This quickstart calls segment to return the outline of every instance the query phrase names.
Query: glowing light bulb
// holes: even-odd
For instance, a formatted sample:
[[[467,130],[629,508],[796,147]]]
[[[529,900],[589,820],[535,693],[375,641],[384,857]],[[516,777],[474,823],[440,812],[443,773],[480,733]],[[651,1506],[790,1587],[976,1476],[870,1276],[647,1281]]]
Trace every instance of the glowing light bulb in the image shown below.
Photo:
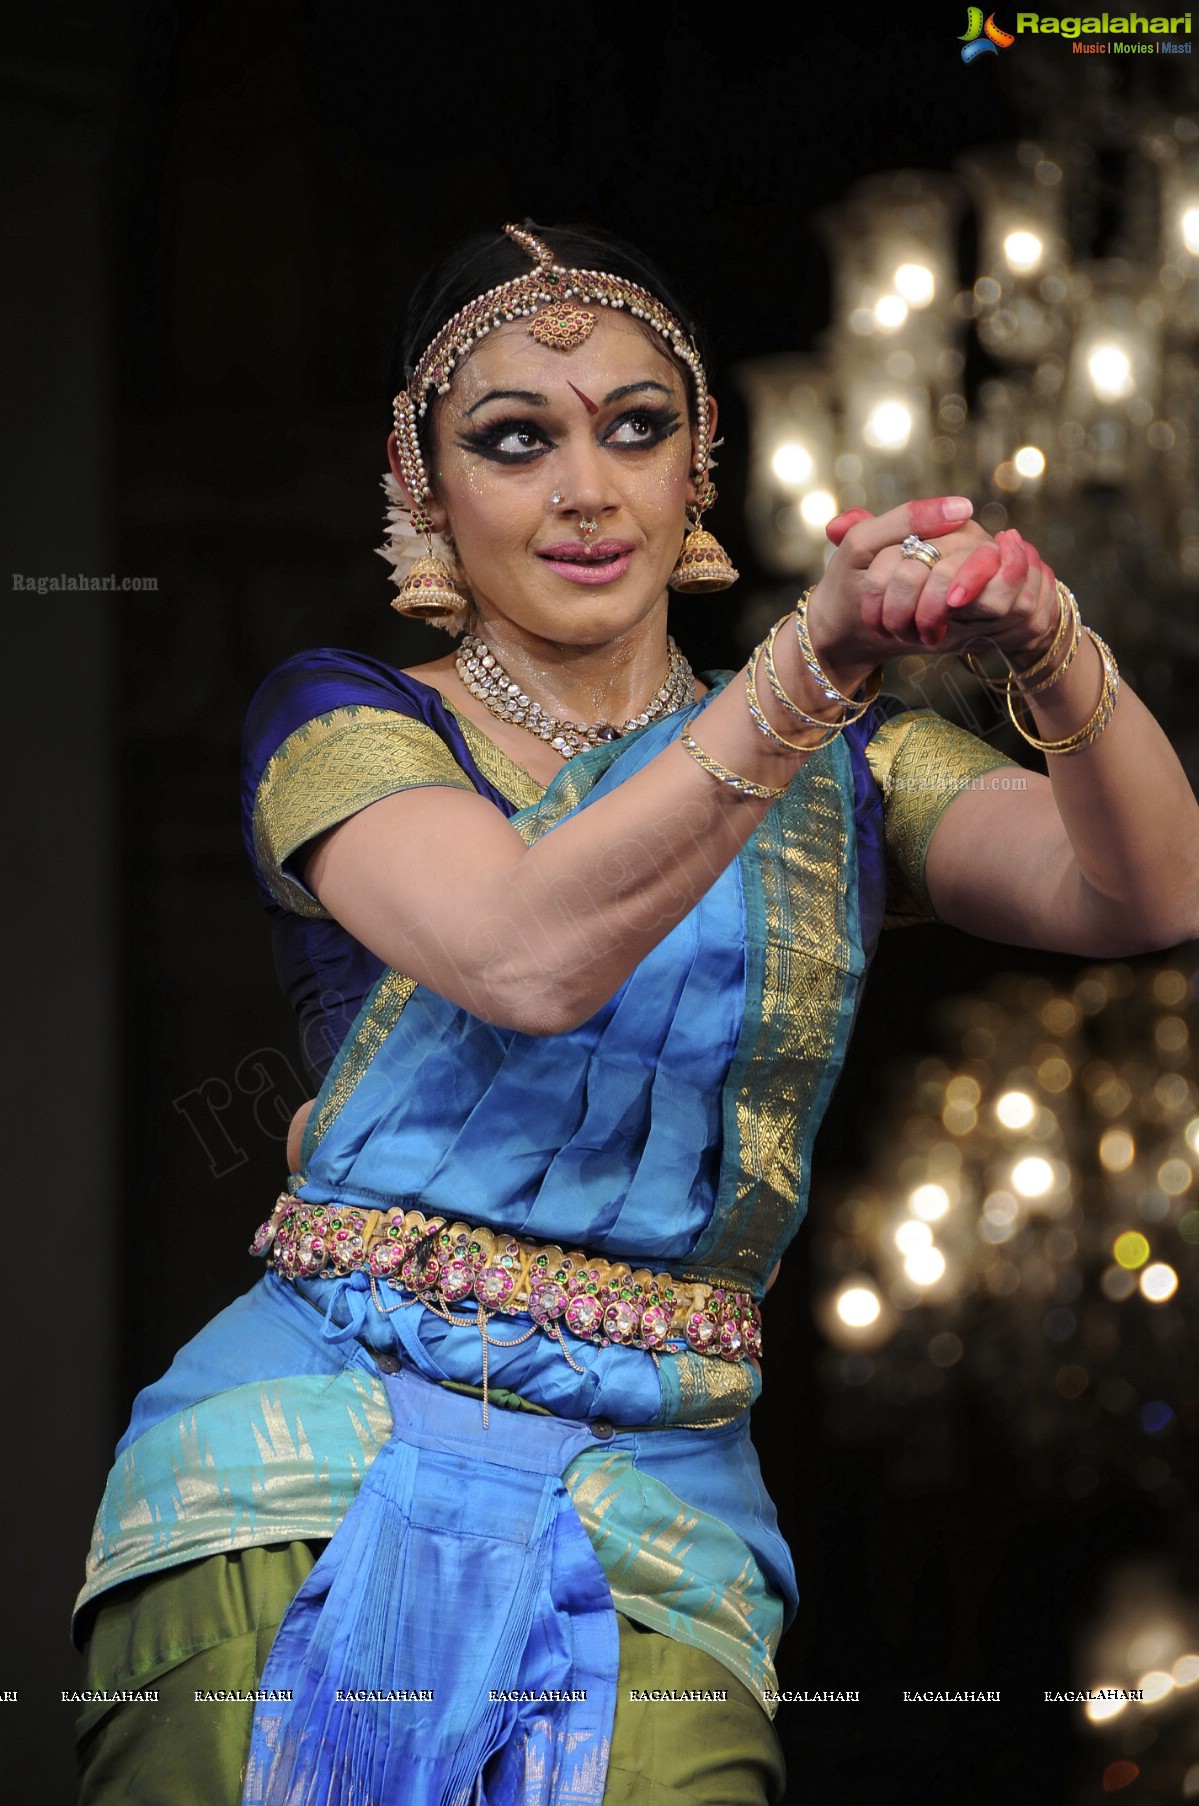
[[[1178,1274],[1168,1263],[1158,1262],[1145,1267],[1140,1276],[1140,1289],[1144,1297],[1151,1302],[1157,1303],[1164,1302],[1171,1298],[1178,1289]]]
[[[889,294],[881,297],[874,307],[874,317],[879,327],[886,332],[894,331],[903,325],[908,317],[908,305],[900,295]]]
[[[1199,255],[1199,206],[1192,206],[1185,209],[1181,217],[1181,229],[1185,248],[1191,255]]]
[[[1026,445],[1016,451],[1013,462],[1019,475],[1026,479],[1035,479],[1040,477],[1045,469],[1046,461],[1043,452],[1035,445]]]
[[[1020,1091],[1012,1091],[1002,1094],[995,1104],[995,1113],[1003,1126],[1010,1129],[1021,1129],[1027,1127],[1033,1120],[1036,1110],[1034,1100],[1027,1093]]]
[[[813,473],[814,463],[810,454],[804,446],[794,441],[782,443],[775,451],[772,460],[772,470],[778,480],[790,486],[800,487],[808,481]]]
[[[858,1283],[845,1287],[837,1296],[835,1306],[837,1316],[848,1328],[865,1328],[879,1317],[881,1306],[877,1293],[870,1287]]]
[[[896,270],[893,278],[895,290],[911,308],[922,308],[928,306],[935,294],[935,279],[932,271],[920,264],[905,263]]]
[[[1041,1156],[1031,1155],[1018,1160],[1013,1167],[1011,1178],[1013,1187],[1020,1195],[1030,1198],[1044,1197],[1054,1186],[1054,1173],[1050,1162]]]
[[[1009,265],[1014,272],[1023,273],[1031,271],[1040,263],[1044,250],[1043,241],[1038,235],[1028,230],[1021,229],[1008,233],[1003,242],[1003,251]]]
[[[1106,342],[1095,346],[1088,355],[1087,366],[1093,387],[1097,395],[1103,400],[1118,400],[1130,395],[1135,387],[1132,363],[1126,351],[1118,344]]]
[[[810,492],[803,497],[799,505],[800,515],[807,525],[816,528],[823,528],[839,511],[837,500],[829,491],[817,489]]]
[[[867,443],[877,449],[892,451],[902,450],[909,442],[914,424],[912,414],[906,405],[898,401],[887,401],[876,404],[864,423],[863,433]]]
[[[1175,1684],[1171,1674],[1163,1670],[1151,1670],[1141,1676],[1136,1687],[1143,1692],[1144,1704],[1152,1704],[1158,1702],[1173,1690]]]

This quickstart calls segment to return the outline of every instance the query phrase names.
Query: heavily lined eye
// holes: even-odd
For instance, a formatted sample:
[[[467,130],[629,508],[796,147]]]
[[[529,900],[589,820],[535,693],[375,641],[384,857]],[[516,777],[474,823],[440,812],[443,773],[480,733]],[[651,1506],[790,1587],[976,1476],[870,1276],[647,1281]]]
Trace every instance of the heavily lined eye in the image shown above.
[[[641,408],[624,415],[610,427],[605,437],[605,443],[618,447],[641,448],[654,446],[669,438],[679,427],[679,414],[668,409]]]
[[[533,429],[526,426],[506,432],[492,447],[508,456],[518,456],[541,447],[545,440]]]
[[[511,464],[528,462],[539,456],[552,445],[544,431],[530,421],[506,419],[488,423],[474,431],[460,435],[459,442],[464,448],[492,460]]]

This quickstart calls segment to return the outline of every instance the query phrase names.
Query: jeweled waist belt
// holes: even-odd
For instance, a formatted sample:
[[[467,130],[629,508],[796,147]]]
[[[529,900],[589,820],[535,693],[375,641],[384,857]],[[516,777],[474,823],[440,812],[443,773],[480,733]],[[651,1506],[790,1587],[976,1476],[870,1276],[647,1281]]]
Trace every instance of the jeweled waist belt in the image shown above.
[[[761,1356],[761,1315],[750,1293],[693,1282],[603,1259],[412,1210],[366,1210],[350,1206],[308,1204],[285,1193],[256,1235],[249,1251],[288,1279],[346,1276],[361,1271],[370,1275],[373,1290],[380,1282],[458,1323],[450,1308],[477,1304],[481,1323],[492,1313],[524,1314],[564,1347],[562,1329],[587,1342],[669,1352],[668,1343],[679,1340],[696,1353],[734,1361]]]

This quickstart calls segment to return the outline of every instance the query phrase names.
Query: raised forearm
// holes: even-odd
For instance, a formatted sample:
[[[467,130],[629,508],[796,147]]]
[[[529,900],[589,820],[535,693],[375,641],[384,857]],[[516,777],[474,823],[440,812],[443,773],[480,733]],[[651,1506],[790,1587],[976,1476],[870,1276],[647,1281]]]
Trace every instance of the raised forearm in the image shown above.
[[[636,775],[543,835],[530,849],[488,804],[457,792],[421,789],[383,800],[344,823],[319,842],[306,867],[307,880],[334,917],[388,963],[495,1024],[549,1035],[584,1020],[618,988],[644,956],[692,909],[757,828],[770,801],[745,797],[700,768],[676,740]],[[805,755],[775,748],[751,726],[742,683],[735,679],[691,725],[706,754],[755,783],[775,791],[796,773]]]
[[[1072,754],[1047,754],[1047,767],[1057,806],[1082,885],[1081,906],[1130,948],[1170,945],[1199,934],[1199,808],[1179,761],[1159,725],[1126,683],[1122,683],[1112,720],[1091,744]],[[1085,634],[1077,656],[1059,682],[1028,700],[1038,738],[1051,742],[1066,739],[1090,719],[1101,692],[1103,674],[1098,650]]]

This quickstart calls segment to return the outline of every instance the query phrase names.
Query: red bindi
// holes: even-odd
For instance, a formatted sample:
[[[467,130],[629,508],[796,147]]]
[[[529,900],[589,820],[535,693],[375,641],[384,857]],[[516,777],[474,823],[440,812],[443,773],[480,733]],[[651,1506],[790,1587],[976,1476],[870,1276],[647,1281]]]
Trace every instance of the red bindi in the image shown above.
[[[595,403],[572,383],[568,383],[568,385],[583,403],[590,415],[596,415],[599,411],[598,404]]]

